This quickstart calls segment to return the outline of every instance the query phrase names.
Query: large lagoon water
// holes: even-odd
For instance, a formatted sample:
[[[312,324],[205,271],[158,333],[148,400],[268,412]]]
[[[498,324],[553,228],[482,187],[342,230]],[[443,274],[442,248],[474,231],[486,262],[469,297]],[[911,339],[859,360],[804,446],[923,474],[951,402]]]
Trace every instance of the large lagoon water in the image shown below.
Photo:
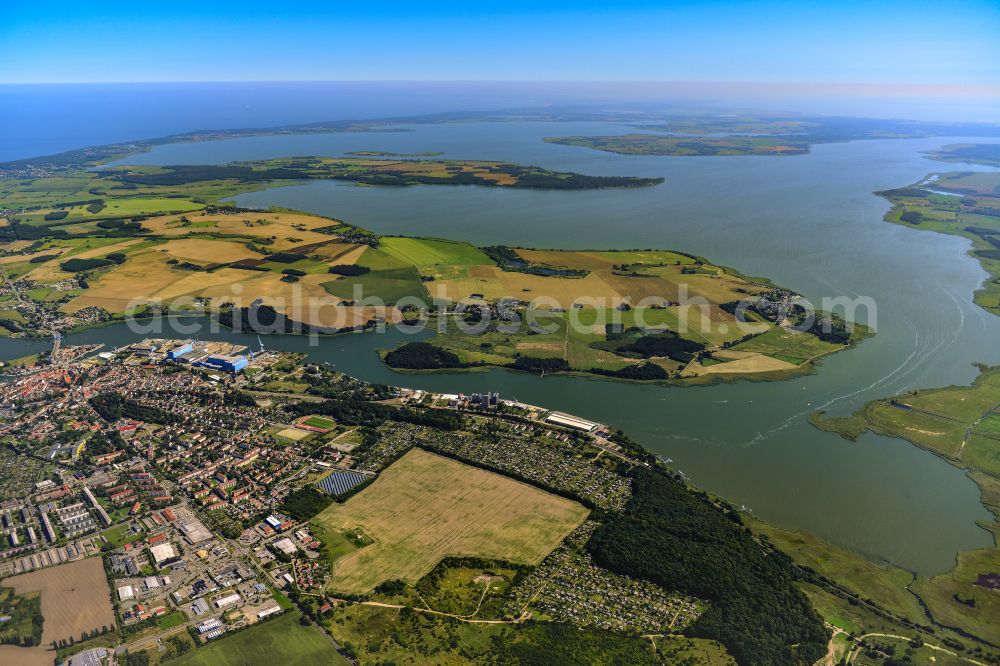
[[[855,349],[826,358],[816,374],[784,382],[744,382],[692,388],[670,388],[553,376],[540,378],[501,370],[470,374],[398,375],[383,367],[374,350],[399,343],[402,333],[348,335],[323,339],[313,348],[305,338],[273,336],[264,341],[270,347],[303,351],[364,379],[451,392],[488,390],[619,426],[655,453],[668,458],[694,482],[780,526],[812,532],[836,543],[927,575],[949,569],[957,551],[991,545],[992,537],[975,522],[989,519],[976,487],[959,468],[902,441],[866,434],[856,444],[812,428],[806,416],[817,408],[844,415],[868,401],[914,388],[970,383],[976,373],[973,362],[1000,363],[1000,321],[972,304],[972,294],[986,274],[967,253],[968,241],[882,222],[888,204],[873,191],[911,184],[930,172],[969,168],[929,161],[921,153],[959,139],[880,140],[818,145],[806,156],[680,158],[619,155],[541,142],[546,135],[626,133],[630,128],[614,124],[503,122],[413,125],[405,132],[256,137],[217,142],[166,145],[126,161],[135,164],[191,164],[298,155],[338,156],[352,150],[441,151],[448,158],[503,160],[595,175],[664,176],[664,185],[632,190],[538,191],[459,186],[380,188],[321,182],[270,189],[235,197],[245,207],[283,206],[337,217],[377,232],[554,248],[670,248],[696,253],[750,275],[763,275],[818,302],[825,297],[872,297],[878,317],[859,316],[877,326],[878,335]],[[118,326],[71,336],[70,341],[123,342],[142,335]],[[2,340],[0,356],[12,357],[44,342]]]

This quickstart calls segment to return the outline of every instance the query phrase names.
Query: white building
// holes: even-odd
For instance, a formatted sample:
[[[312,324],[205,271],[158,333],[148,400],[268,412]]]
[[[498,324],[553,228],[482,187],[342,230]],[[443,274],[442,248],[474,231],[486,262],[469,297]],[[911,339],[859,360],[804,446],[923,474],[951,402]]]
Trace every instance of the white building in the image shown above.
[[[272,545],[286,555],[292,555],[296,553],[298,549],[290,539],[287,537],[274,542]]]
[[[282,612],[281,606],[275,605],[264,609],[258,612],[257,615],[258,620],[261,620],[272,615]]]
[[[118,588],[117,592],[121,601],[131,600],[135,596],[133,587],[129,585],[125,585]]]
[[[204,634],[222,627],[222,623],[217,619],[211,619],[200,623],[196,626],[200,634]]]
[[[157,568],[161,568],[163,563],[173,559],[177,557],[177,554],[172,544],[168,543],[162,543],[150,547],[150,552]]]
[[[216,607],[221,609],[222,608],[239,602],[242,598],[236,592],[218,599],[214,602]]]
[[[545,422],[555,425],[569,428],[585,432],[592,432],[598,428],[599,424],[570,415],[558,412],[553,412],[545,418]]]

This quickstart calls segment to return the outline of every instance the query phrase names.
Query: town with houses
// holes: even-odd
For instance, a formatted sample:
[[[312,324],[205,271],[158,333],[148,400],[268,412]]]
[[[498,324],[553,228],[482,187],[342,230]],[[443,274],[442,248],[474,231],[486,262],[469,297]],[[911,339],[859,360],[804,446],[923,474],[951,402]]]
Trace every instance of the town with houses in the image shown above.
[[[418,447],[570,494],[601,510],[621,511],[630,496],[629,481],[616,470],[645,464],[604,425],[502,397],[498,394],[445,394],[368,384],[296,355],[224,342],[148,339],[111,350],[98,345],[67,347],[56,336],[50,351],[6,367],[0,390],[0,580],[96,557],[102,560],[115,625],[98,627],[74,650],[62,643],[53,647],[73,658],[68,663],[129,663],[127,655],[190,641],[189,649],[295,609],[317,619],[351,603],[379,603],[335,594],[330,553],[307,516],[297,515],[296,496],[341,501],[365,487],[406,451]],[[587,521],[507,592],[502,611],[518,622],[537,613],[571,623],[614,630],[669,632],[691,624],[705,608],[701,602],[595,567],[580,549],[597,524]],[[317,412],[333,395],[388,409],[464,419],[462,429],[442,428],[425,419],[391,417],[370,421]]]

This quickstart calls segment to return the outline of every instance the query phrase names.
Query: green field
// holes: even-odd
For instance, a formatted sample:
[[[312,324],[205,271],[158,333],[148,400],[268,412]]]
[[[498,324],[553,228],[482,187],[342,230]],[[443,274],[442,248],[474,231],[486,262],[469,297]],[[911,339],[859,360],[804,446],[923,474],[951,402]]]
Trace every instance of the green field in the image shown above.
[[[175,611],[162,616],[157,619],[157,627],[161,630],[167,630],[184,624],[188,620],[182,611]]]
[[[398,259],[405,264],[419,266],[442,265],[489,265],[493,262],[478,249],[467,243],[435,239],[426,239],[403,237],[383,237],[378,248],[383,252]]]
[[[757,336],[748,341],[736,345],[731,348],[735,351],[745,351],[756,352],[791,362],[796,365],[821,355],[830,353],[842,348],[842,346],[826,342],[813,335],[774,327],[762,335]]]
[[[183,655],[164,662],[170,666],[238,666],[272,664],[294,664],[298,666],[329,666],[333,664],[345,664],[350,663],[337,653],[329,642],[317,628],[302,626],[299,622],[300,613],[289,612],[279,617],[256,625],[232,635],[222,637]]]
[[[425,303],[429,303],[429,296],[415,268],[411,267],[375,270],[365,275],[346,277],[322,283],[323,288],[332,295],[345,300],[357,300],[367,298],[377,298],[388,304],[394,304],[405,298],[416,298]]]
[[[336,422],[328,418],[320,416],[311,416],[304,420],[303,424],[311,427],[328,430],[336,426]]]
[[[108,529],[101,534],[114,548],[118,548],[127,543],[131,543],[140,540],[144,537],[145,532],[132,533],[130,529],[130,523],[125,523]]]
[[[142,215],[190,212],[204,207],[203,205],[184,198],[147,197],[104,198],[91,195],[87,198],[104,200],[104,208],[93,213],[84,206],[73,206],[57,209],[68,211],[68,216],[56,222],[60,225],[77,222]],[[47,221],[43,218],[49,210],[20,215],[19,219],[25,223],[43,225],[53,225],[52,221]]]

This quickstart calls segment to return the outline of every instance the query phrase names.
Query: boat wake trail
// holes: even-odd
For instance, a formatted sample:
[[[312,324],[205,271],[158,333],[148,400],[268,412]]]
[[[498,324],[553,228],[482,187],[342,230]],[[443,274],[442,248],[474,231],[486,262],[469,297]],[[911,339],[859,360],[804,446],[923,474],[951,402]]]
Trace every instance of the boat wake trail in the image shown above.
[[[807,409],[792,415],[776,427],[764,432],[759,432],[750,440],[742,446],[746,447],[751,446],[770,438],[782,431],[798,420],[816,411],[826,409],[836,403],[881,386],[907,368],[920,351],[920,340],[919,331],[913,322],[908,318],[907,320],[913,330],[914,335],[913,350],[901,363],[883,377],[860,389],[834,397],[819,406]],[[935,349],[941,346],[940,343]]]

